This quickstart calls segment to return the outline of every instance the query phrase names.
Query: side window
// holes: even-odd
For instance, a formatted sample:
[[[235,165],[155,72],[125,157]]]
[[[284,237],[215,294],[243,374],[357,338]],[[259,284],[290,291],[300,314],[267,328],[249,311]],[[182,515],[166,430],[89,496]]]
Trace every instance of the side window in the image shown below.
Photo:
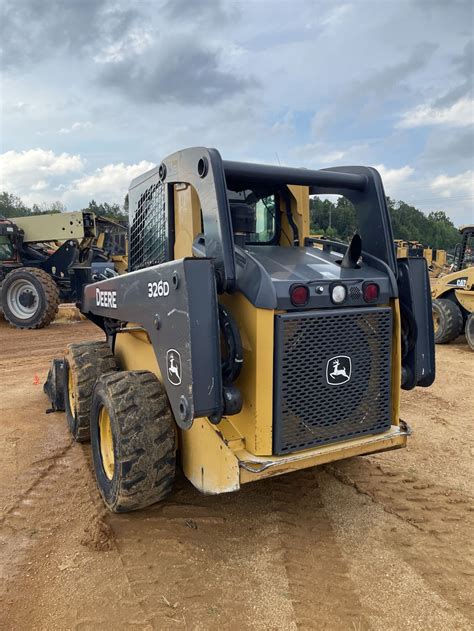
[[[167,260],[169,248],[168,237],[168,215],[166,207],[166,192],[163,184],[158,183],[149,187],[140,197],[132,221],[130,231],[130,270],[135,270],[162,263]]]
[[[277,228],[276,224],[277,212],[277,207],[275,195],[273,195],[260,199],[250,204],[256,209],[256,232],[248,237],[247,243],[256,244],[263,244],[272,242],[276,235]]]

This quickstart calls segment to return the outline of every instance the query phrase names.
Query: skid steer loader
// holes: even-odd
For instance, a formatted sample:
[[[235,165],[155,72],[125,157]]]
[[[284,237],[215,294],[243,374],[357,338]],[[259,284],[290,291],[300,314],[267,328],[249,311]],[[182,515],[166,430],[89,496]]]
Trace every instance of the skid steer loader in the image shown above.
[[[371,167],[340,167],[319,171],[223,161],[217,150],[198,147],[177,152],[132,182],[129,193],[130,207],[129,273],[92,284],[84,268],[78,270],[77,281],[82,288],[81,311],[104,332],[104,342],[72,344],[49,378],[50,399],[62,393],[69,427],[76,441],[91,441],[97,485],[108,509],[117,512],[135,510],[161,500],[171,491],[178,461],[187,477],[201,492],[214,494],[237,490],[245,483],[349,457],[404,447],[410,430],[399,414],[400,389],[431,385],[435,376],[433,330],[428,274],[424,258],[397,260],[381,176]],[[310,237],[309,197],[318,194],[344,194],[357,209],[359,231],[348,244]]]
[[[474,225],[467,225],[460,228],[461,240],[456,246],[451,272],[433,281],[432,299],[435,340],[436,344],[445,344],[454,340],[464,332],[470,349],[474,351]]]

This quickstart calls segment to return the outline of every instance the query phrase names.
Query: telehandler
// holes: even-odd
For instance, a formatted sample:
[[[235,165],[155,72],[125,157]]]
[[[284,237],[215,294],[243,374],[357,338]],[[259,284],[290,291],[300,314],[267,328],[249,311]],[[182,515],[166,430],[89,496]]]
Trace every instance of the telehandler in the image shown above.
[[[5,317],[13,327],[34,329],[48,326],[54,319],[60,302],[70,302],[76,298],[70,272],[73,265],[81,264],[92,265],[92,277],[97,278],[125,271],[127,228],[115,222],[87,211],[77,211],[65,213],[43,214],[8,219],[0,218],[0,303]]]
[[[130,222],[129,273],[92,284],[85,268],[78,270],[76,282],[82,287],[81,312],[104,331],[104,341],[70,344],[63,360],[55,360],[46,386],[53,403],[63,397],[69,429],[77,441],[91,440],[96,482],[107,508],[116,512],[135,510],[163,499],[171,491],[178,460],[187,478],[202,492],[214,494],[238,490],[242,484],[345,458],[404,447],[410,430],[399,414],[400,389],[431,385],[435,375],[433,331],[428,273],[424,258],[397,260],[382,181],[374,168],[350,167],[316,170],[223,161],[217,150],[197,147],[177,152],[132,182],[129,192]],[[356,207],[359,229],[349,245],[310,237],[309,198],[317,194],[344,194]]]
[[[452,266],[452,271],[433,282],[432,299],[435,341],[439,345],[451,342],[464,332],[470,349],[474,351],[474,225],[467,225],[460,228],[461,240],[456,246]]]

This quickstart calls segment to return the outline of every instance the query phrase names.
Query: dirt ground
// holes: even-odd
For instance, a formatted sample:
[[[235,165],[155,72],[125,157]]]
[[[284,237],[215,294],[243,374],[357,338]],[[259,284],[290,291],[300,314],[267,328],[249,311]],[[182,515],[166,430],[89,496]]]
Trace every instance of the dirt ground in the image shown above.
[[[98,330],[88,323],[55,324],[41,331],[16,331],[0,320],[0,628],[17,630],[90,629],[242,629],[449,630],[474,628],[472,603],[473,571],[473,517],[472,490],[474,383],[474,356],[464,341],[437,349],[438,379],[433,387],[403,394],[403,418],[414,428],[408,449],[342,462],[245,486],[239,493],[212,497],[202,495],[180,476],[170,500],[144,511],[120,516],[104,513],[91,471],[89,447],[71,443],[63,413],[45,414],[47,402],[42,390],[50,359],[61,354],[67,342],[99,338]]]

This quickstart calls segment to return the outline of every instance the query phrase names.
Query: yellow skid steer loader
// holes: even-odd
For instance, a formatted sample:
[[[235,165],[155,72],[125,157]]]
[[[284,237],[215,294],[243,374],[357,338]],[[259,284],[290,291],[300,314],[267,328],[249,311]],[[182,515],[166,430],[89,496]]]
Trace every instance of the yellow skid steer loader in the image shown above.
[[[64,361],[58,361],[47,384],[51,400],[63,396],[69,428],[77,441],[91,440],[97,485],[108,509],[119,512],[137,509],[161,500],[171,491],[178,461],[188,479],[202,492],[214,494],[238,490],[242,484],[345,458],[404,447],[410,430],[399,416],[400,389],[431,385],[435,374],[430,289],[425,259],[397,259],[385,195],[379,174],[372,168],[352,167],[312,170],[223,161],[217,150],[197,146],[171,155],[160,166],[133,180],[129,192],[130,222],[129,273],[92,284],[84,267],[76,271],[82,288],[81,312],[104,331],[104,341],[69,345]],[[352,202],[357,212],[359,231],[349,244],[310,237],[309,198],[317,194],[343,194]]]

